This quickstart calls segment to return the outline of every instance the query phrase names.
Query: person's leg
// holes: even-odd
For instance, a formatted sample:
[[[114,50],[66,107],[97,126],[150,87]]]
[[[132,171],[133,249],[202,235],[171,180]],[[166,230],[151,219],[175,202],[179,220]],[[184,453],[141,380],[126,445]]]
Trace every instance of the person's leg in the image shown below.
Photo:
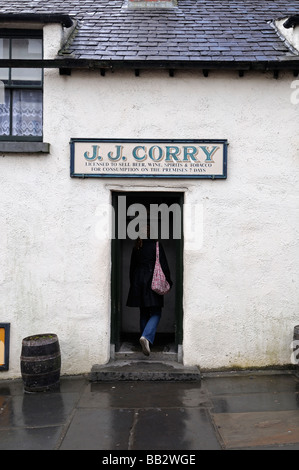
[[[150,352],[149,342],[143,335],[144,330],[150,317],[149,307],[140,307],[140,332],[141,336],[139,340],[143,353],[147,356],[149,356]]]
[[[157,328],[161,318],[162,307],[151,307],[148,309],[147,316],[147,321],[142,323],[143,329],[141,329],[142,333],[142,337],[146,338],[151,344],[153,344]],[[143,317],[145,320],[145,315]]]
[[[149,308],[147,307],[140,307],[140,333],[142,337],[143,332],[150,317]]]

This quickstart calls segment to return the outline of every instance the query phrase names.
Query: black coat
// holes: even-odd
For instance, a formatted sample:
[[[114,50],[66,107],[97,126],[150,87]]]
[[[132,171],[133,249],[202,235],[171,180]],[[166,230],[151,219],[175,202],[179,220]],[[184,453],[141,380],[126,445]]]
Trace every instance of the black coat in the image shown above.
[[[130,267],[130,287],[127,302],[127,306],[132,307],[147,307],[156,306],[163,307],[164,303],[164,297],[152,291],[151,285],[156,258],[156,241],[154,240],[146,239],[142,241],[142,245],[138,250],[135,246],[132,251]],[[159,257],[160,263],[167,280],[172,287],[172,283],[168,264],[162,244],[159,241]]]

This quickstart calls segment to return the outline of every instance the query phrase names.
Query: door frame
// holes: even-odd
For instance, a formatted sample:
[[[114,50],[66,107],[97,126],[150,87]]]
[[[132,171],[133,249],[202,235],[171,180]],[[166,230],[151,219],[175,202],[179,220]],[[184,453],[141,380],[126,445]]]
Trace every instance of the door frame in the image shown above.
[[[112,215],[113,219],[111,222],[113,227],[111,243],[111,342],[110,340],[113,351],[118,351],[121,343],[120,337],[121,333],[122,299],[121,284],[122,280],[121,251],[121,241],[118,237],[118,196],[126,196],[139,198],[144,197],[148,198],[160,196],[163,204],[163,198],[172,199],[180,205],[181,215],[181,238],[176,240],[176,272],[175,295],[175,345],[178,350],[183,342],[183,246],[184,242],[183,235],[183,222],[184,216],[183,212],[184,204],[184,193],[171,191],[156,191],[150,190],[148,191],[112,191]]]

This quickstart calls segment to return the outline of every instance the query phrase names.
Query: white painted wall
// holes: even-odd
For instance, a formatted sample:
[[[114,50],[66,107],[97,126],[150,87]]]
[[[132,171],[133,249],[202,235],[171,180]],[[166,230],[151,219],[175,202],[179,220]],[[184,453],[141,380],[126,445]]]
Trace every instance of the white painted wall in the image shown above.
[[[287,72],[276,81],[270,74],[251,73],[240,79],[236,73],[215,71],[206,79],[198,72],[177,72],[173,79],[165,72],[143,72],[139,78],[132,72],[118,71],[101,76],[99,72],[74,71],[71,76],[60,76],[56,69],[45,72],[44,111],[44,140],[51,143],[51,155],[5,155],[0,158],[1,223],[0,254],[0,322],[11,322],[10,370],[0,374],[0,378],[20,376],[19,360],[22,338],[28,335],[49,332],[58,333],[62,355],[62,374],[88,373],[93,364],[109,361],[110,335],[110,241],[97,239],[96,228],[100,218],[97,209],[99,204],[109,204],[112,190],[176,190],[185,192],[186,203],[199,205],[203,210],[203,240],[199,237],[198,248],[184,251],[184,327],[183,358],[186,365],[197,364],[203,369],[280,365],[290,363],[293,329],[299,322],[298,196],[299,152],[298,124],[299,106],[291,103],[291,84],[294,78]],[[228,180],[190,180],[84,179],[70,178],[69,139],[76,138],[228,138]],[[56,27],[46,26],[46,35],[50,37]]]

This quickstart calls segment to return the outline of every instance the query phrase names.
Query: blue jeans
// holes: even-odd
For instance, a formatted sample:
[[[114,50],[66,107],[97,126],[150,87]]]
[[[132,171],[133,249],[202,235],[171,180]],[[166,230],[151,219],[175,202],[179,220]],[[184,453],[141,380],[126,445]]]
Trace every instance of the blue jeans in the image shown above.
[[[153,344],[157,328],[161,317],[162,309],[161,307],[140,307],[140,326],[141,336],[143,336],[152,344]]]

